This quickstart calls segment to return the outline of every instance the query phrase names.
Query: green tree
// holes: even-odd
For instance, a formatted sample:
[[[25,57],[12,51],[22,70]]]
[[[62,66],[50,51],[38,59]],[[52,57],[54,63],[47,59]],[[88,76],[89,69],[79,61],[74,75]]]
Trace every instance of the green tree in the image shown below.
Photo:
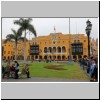
[[[31,24],[32,20],[31,18],[26,19],[22,18],[18,19],[20,20],[15,20],[14,23],[15,24],[20,26],[19,30],[21,33],[24,32],[24,61],[26,61],[26,38],[25,40],[26,36],[26,32],[27,30],[34,34],[35,38],[37,36],[36,31],[33,25]]]
[[[13,41],[15,42],[15,60],[17,60],[17,45],[19,40],[24,40],[24,37],[21,37],[22,33],[20,33],[18,29],[17,31],[13,29],[12,30],[13,34],[9,34],[6,36],[6,40],[3,42],[7,43],[7,42],[12,40]]]

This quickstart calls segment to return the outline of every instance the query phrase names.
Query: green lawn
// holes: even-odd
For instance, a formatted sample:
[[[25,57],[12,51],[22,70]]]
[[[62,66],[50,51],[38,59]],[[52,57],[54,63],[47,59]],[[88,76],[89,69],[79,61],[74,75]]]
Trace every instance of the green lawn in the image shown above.
[[[66,70],[61,70],[47,69],[43,67],[45,66],[49,66],[57,63],[46,63],[40,62],[42,63],[36,63],[32,64],[32,62],[29,67],[30,69],[30,73],[31,77],[38,77],[53,78],[58,78],[73,79],[88,80],[89,78],[86,74],[80,67],[77,63],[69,64],[65,64],[61,66],[60,67],[60,68],[64,68]],[[21,65],[20,68],[20,72],[22,68],[22,67]]]
[[[43,68],[46,66],[50,66],[51,65],[58,64],[56,62],[48,63],[41,62],[39,63],[31,63],[29,64],[30,74],[31,77],[38,77],[53,78],[59,78],[72,79],[87,80],[89,80],[89,78],[86,74],[80,67],[78,64],[79,63],[65,64],[60,66],[60,68],[64,68],[66,70],[58,70]],[[20,72],[22,69],[22,64],[20,64]],[[6,64],[2,63],[4,67]]]

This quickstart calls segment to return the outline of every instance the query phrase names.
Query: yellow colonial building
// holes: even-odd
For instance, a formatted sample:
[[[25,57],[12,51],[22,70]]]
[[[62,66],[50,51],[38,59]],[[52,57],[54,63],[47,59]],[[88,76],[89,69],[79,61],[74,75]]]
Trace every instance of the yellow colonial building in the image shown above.
[[[26,46],[26,59],[29,60],[42,60],[46,59],[57,60],[68,60],[70,54],[73,60],[74,58],[78,59],[80,57],[88,56],[88,43],[87,36],[86,36],[83,34],[72,34],[68,35],[70,34],[55,33],[51,33],[47,36],[39,36],[36,38],[32,38],[32,40],[27,41]],[[4,43],[4,39],[2,40],[3,52],[2,57],[7,60],[8,59],[14,59],[15,53],[15,45],[14,41],[10,41],[6,43]],[[20,60],[24,59],[24,45],[23,41],[19,41],[18,43],[17,50],[17,59]],[[30,55],[30,45],[33,45],[38,44],[39,46],[39,55]]]

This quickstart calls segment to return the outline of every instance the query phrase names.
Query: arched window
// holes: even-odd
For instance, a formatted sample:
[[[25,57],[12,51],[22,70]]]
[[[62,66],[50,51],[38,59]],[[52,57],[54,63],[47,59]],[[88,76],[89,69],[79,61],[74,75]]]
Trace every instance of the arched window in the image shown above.
[[[61,47],[57,47],[57,52],[60,53],[61,53]]]
[[[50,59],[53,59],[51,58],[53,57],[49,56]]]
[[[45,55],[44,57],[45,61],[47,59],[47,55]]]
[[[35,59],[38,59],[38,56],[35,56]]]
[[[6,56],[4,56],[4,60],[6,60]]]
[[[10,56],[8,56],[8,61],[10,58]]]
[[[56,56],[53,56],[53,60],[56,60]]]
[[[62,52],[66,52],[66,47],[64,45],[62,48]]]
[[[51,54],[52,52],[52,48],[50,47],[49,46],[48,50]]]
[[[62,60],[66,60],[64,54],[62,57]]]
[[[44,48],[44,53],[47,53],[47,47]]]
[[[61,56],[57,56],[57,60],[61,60]]]
[[[12,57],[11,55],[11,59],[12,61]]]
[[[39,59],[42,60],[42,56],[39,56]]]
[[[55,54],[56,50],[56,47],[53,47],[53,51]]]

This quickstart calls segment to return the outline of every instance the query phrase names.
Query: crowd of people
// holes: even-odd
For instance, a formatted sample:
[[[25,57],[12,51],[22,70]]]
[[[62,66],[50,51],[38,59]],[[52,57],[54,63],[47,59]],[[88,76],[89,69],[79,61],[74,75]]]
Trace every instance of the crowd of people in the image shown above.
[[[86,70],[86,71],[90,77],[90,81],[93,82],[97,82],[98,80],[98,59],[92,56],[92,57],[89,58],[89,59],[86,57],[80,58],[79,61],[80,66],[84,69],[82,70]]]
[[[19,77],[18,73],[19,71],[19,63],[16,61],[14,61],[14,64],[10,65],[9,61],[6,66],[7,67],[2,66],[2,78],[6,78],[5,77],[6,74],[7,78],[11,78],[9,77],[16,79],[20,78]],[[22,75],[26,74],[28,79],[29,77],[30,79],[30,74],[28,64],[24,64],[23,69],[22,67],[21,75]]]
[[[90,77],[90,81],[93,82],[97,82],[98,80],[98,59],[92,56],[92,57],[89,58],[87,57],[80,58],[78,61],[83,70],[85,70]],[[19,71],[19,63],[16,61],[14,61],[14,64],[10,65],[9,61],[6,66],[7,67],[2,66],[2,78],[6,78],[5,77],[6,74],[7,78],[12,77],[10,78],[18,79],[19,77],[18,73]],[[21,72],[21,75],[25,75],[26,73],[28,79],[29,78],[30,78],[29,66],[28,68],[29,65],[28,64],[24,64]]]

